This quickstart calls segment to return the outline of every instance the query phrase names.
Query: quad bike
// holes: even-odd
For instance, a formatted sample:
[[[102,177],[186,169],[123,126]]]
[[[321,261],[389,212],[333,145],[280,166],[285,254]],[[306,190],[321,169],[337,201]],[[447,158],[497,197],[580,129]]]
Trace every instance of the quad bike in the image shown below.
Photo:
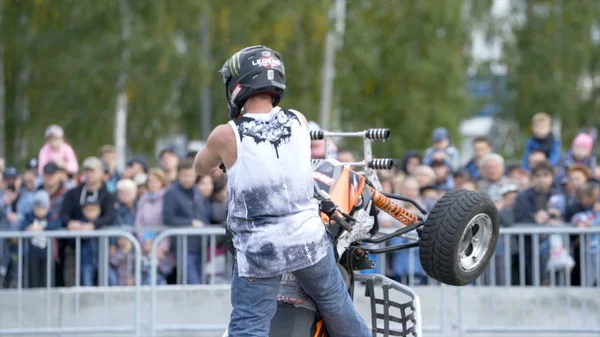
[[[354,291],[356,282],[365,284],[365,295],[370,302],[372,336],[422,336],[422,327],[420,301],[418,295],[408,287],[379,274],[354,274],[357,271],[374,268],[374,262],[369,259],[369,254],[378,254],[418,247],[421,264],[428,276],[442,283],[455,286],[467,285],[479,277],[487,266],[495,250],[499,231],[499,217],[494,203],[482,194],[464,190],[447,192],[435,205],[429,213],[414,199],[383,192],[375,170],[393,169],[393,159],[372,159],[371,141],[384,141],[390,138],[390,129],[369,129],[361,132],[328,132],[321,130],[311,131],[311,140],[321,140],[331,137],[360,137],[364,139],[364,162],[342,163],[330,158],[329,148],[326,144],[326,159],[313,160],[313,177],[315,181],[315,196],[320,202],[321,216],[325,225],[334,238],[334,249],[339,269],[348,287],[349,294],[356,301]],[[293,274],[282,276],[278,299],[278,308],[270,327],[270,337],[328,337],[327,331],[314,303],[294,279]],[[380,233],[376,215],[380,210],[387,213],[402,223],[403,227],[391,233],[385,234]],[[413,242],[380,248],[369,247],[364,244],[380,244],[396,237],[408,238]],[[392,291],[400,292],[407,299],[403,304],[391,299]],[[411,212],[392,200],[414,205],[419,212]],[[362,167],[365,171],[355,171],[350,167]],[[406,235],[412,232],[418,233],[417,237]],[[227,330],[223,336],[228,337]]]

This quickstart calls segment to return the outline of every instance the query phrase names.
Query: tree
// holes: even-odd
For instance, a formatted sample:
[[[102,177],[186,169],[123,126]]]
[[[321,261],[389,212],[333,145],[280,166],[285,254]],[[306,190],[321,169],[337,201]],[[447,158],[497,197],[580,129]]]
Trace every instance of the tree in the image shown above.
[[[509,83],[513,98],[507,106],[507,116],[516,120],[522,125],[530,125],[532,115],[540,111],[544,111],[562,120],[563,140],[564,147],[570,146],[570,141],[581,127],[597,125],[600,121],[598,110],[599,85],[597,80],[586,90],[582,85],[587,80],[599,77],[598,41],[593,40],[593,29],[598,27],[600,18],[599,3],[594,0],[569,1],[561,0],[552,1],[542,0],[534,0],[522,1],[512,2],[512,11],[525,16],[525,20],[513,26],[514,39],[506,40],[505,48],[507,51],[505,61],[508,65]]]

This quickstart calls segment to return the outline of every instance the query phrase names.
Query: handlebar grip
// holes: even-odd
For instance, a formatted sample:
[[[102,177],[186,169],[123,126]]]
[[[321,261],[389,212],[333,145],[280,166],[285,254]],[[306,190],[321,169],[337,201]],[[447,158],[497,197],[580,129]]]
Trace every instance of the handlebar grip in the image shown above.
[[[322,130],[310,130],[309,133],[312,141],[313,140],[320,140],[324,139],[324,131]]]
[[[349,232],[353,231],[352,230],[352,227],[347,223],[343,217],[337,214],[334,214],[332,218],[336,222],[345,229]]]
[[[393,168],[394,164],[394,163],[393,159],[385,158],[387,159],[374,159],[370,161],[369,161],[367,166],[370,168],[384,170],[388,170]]]
[[[390,138],[390,130],[386,128],[377,128],[375,129],[368,129],[365,134],[365,138],[373,140],[386,140]]]

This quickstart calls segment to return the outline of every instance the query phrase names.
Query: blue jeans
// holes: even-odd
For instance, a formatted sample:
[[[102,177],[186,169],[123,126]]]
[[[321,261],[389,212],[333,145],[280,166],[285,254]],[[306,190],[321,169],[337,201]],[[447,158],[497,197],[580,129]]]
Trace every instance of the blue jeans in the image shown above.
[[[95,265],[91,263],[81,263],[81,286],[90,287],[95,285],[95,279],[96,269],[97,269]]]
[[[202,278],[202,256],[197,253],[187,253],[187,284],[194,285],[201,284]]]
[[[330,248],[329,254],[316,264],[310,267],[293,272],[302,287],[313,300],[323,318],[329,336],[336,337],[363,337],[370,336],[371,332],[365,322],[355,309],[347,288],[336,264],[332,248]],[[228,330],[229,337],[265,337],[269,335],[270,322],[277,310],[277,295],[281,280],[281,276],[270,278],[253,278],[239,277],[235,265],[231,291],[231,298],[233,309]]]

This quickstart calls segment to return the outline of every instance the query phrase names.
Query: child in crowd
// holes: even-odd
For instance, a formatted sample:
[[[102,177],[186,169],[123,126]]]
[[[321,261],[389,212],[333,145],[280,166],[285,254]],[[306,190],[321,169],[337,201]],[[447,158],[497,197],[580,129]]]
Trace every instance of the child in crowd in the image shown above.
[[[135,256],[132,243],[127,237],[119,237],[117,241],[117,247],[111,247],[110,262],[111,269],[109,277],[109,284],[122,286],[131,285],[135,285],[135,279],[134,275],[135,267]]]
[[[147,285],[151,285],[151,278],[152,264],[151,262],[153,241],[157,234],[150,232],[146,232],[142,239],[142,284]],[[175,262],[171,255],[161,249],[159,244],[157,251],[157,261],[158,259],[156,285],[162,285],[166,284],[166,278],[173,270],[175,266]]]
[[[438,127],[433,131],[432,135],[433,147],[428,148],[425,152],[423,159],[423,163],[426,165],[431,165],[434,160],[445,160],[449,162],[452,171],[457,170],[458,168],[460,158],[459,157],[459,152],[450,142],[450,136],[448,130],[442,127]],[[439,153],[439,152],[443,153],[445,157],[439,158],[434,158],[434,154]]]
[[[98,238],[82,238],[81,241],[81,286],[94,286],[94,279],[97,271],[98,261]],[[89,231],[94,229],[93,223],[98,219],[102,211],[99,199],[95,195],[90,195],[85,200],[82,209],[83,217],[79,220],[82,224],[80,230]],[[75,239],[69,241],[69,243],[75,249]]]
[[[43,174],[43,167],[48,163],[53,161],[60,167],[65,170],[68,174],[72,176],[76,175],[79,170],[78,162],[73,148],[65,142],[64,133],[63,129],[58,125],[53,124],[47,127],[45,131],[45,144],[41,149],[39,153],[38,168],[38,172],[41,177]]]
[[[596,168],[596,158],[592,156],[593,144],[593,139],[591,135],[583,133],[581,133],[573,141],[571,150],[565,154],[560,163],[557,178],[560,179],[566,176],[570,167],[576,164],[580,164],[590,169],[590,172],[594,172]]]
[[[62,223],[58,213],[50,211],[50,197],[46,191],[41,190],[36,192],[33,198],[33,211],[25,215],[20,225],[21,231],[36,232],[59,229]],[[26,245],[25,257],[27,257],[28,284],[29,288],[45,287],[47,283],[47,256],[48,242],[54,242],[45,237],[40,236],[29,239],[29,244]]]
[[[539,151],[544,153],[549,163],[553,166],[555,166],[559,164],[561,152],[561,145],[559,140],[555,138],[552,132],[552,120],[550,116],[543,112],[541,112],[534,115],[532,119],[532,129],[533,135],[528,140],[525,147],[525,151],[522,160],[522,167],[529,171],[531,168],[529,160],[530,154],[534,152]]]

